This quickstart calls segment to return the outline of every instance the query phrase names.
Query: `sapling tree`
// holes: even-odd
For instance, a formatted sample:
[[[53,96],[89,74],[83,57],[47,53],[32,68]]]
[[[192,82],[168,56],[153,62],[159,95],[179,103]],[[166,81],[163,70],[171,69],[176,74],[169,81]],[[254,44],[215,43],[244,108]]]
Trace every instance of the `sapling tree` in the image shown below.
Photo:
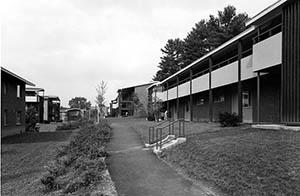
[[[96,102],[97,106],[98,107],[100,111],[100,115],[102,115],[103,117],[105,105],[105,96],[107,89],[107,82],[103,81],[101,81],[100,84],[98,84],[96,88],[97,94],[95,102]]]

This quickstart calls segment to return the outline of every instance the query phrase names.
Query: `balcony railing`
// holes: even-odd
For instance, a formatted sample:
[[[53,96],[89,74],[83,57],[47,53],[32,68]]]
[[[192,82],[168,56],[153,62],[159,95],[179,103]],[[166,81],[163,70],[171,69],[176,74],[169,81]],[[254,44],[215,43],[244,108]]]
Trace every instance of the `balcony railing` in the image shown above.
[[[282,32],[282,23],[279,24],[261,33],[253,38],[253,44],[255,44],[268,38],[278,33]]]

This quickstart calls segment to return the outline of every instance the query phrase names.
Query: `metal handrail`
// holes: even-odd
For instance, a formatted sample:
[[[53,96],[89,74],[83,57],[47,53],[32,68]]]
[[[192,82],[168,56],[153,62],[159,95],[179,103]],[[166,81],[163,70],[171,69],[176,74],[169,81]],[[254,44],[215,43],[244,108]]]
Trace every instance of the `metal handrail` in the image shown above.
[[[155,125],[156,126],[150,126],[149,129],[149,144],[151,144],[151,134],[154,139],[154,133],[155,127],[156,129],[159,125],[160,126],[165,123],[169,123],[169,120],[165,120],[167,121],[164,121]]]
[[[172,122],[166,121],[169,122],[167,125],[163,125],[163,123],[161,123],[155,127],[150,127],[149,130],[149,144],[157,143],[156,144],[156,148],[160,147],[160,148],[162,147],[162,143],[165,137],[166,139],[167,135],[174,135],[176,139],[176,137],[174,125],[177,123],[178,123],[179,128],[178,133],[178,137],[184,137],[185,135],[185,122],[188,122],[183,119],[176,119],[178,120],[170,121]],[[168,128],[169,130],[169,132],[165,134],[163,134],[163,130],[165,129]],[[164,126],[161,126],[162,125]]]

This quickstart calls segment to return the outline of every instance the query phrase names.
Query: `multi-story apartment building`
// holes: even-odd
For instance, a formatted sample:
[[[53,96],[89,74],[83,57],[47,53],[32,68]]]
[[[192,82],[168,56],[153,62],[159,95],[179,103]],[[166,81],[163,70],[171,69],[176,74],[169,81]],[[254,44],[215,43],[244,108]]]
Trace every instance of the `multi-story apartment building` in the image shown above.
[[[34,84],[21,77],[10,71],[2,67],[1,68],[1,137],[5,137],[5,136],[17,134],[25,131],[25,85],[34,86]]]
[[[45,123],[56,122],[60,121],[60,100],[58,96],[44,96],[43,107],[43,120]]]
[[[42,123],[43,121],[43,114],[44,110],[43,108],[44,96],[44,92],[45,90],[41,88],[38,88],[26,87],[25,96],[26,105],[26,109],[28,109],[30,107],[34,107],[37,113],[38,117],[38,122]]]
[[[145,84],[144,84],[123,88],[118,90],[118,95],[116,99],[112,101],[110,106],[111,110],[112,111],[116,111],[114,112],[116,116],[129,116],[146,117],[148,109],[147,110],[148,104],[148,93],[147,89],[153,82]],[[138,99],[139,106],[135,103],[137,103],[135,99]]]
[[[246,30],[176,73],[159,83],[163,87],[162,98],[167,106],[168,114],[169,118],[184,118],[188,120],[199,121],[214,121],[218,119],[218,114],[222,112],[229,112],[239,114],[244,122],[250,123],[257,122],[295,124],[300,124],[300,5],[300,0],[280,0],[262,11],[246,23]]]

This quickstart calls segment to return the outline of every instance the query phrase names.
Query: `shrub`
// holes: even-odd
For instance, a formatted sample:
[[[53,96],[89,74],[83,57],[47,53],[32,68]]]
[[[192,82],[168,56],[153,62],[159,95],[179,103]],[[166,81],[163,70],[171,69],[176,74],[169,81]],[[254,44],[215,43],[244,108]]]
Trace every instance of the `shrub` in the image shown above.
[[[238,126],[240,123],[240,117],[235,113],[230,113],[226,112],[224,113],[220,113],[219,116],[219,121],[221,125],[221,126],[225,127],[232,126]]]
[[[80,124],[79,122],[75,121],[71,122],[63,123],[63,124],[56,127],[56,130],[73,130],[79,128]]]
[[[37,131],[36,125],[38,122],[38,114],[35,108],[36,107],[31,106],[27,108],[25,115],[25,123],[26,125],[25,130],[29,132],[33,132]]]
[[[45,187],[45,191],[55,191],[59,190],[65,193],[74,193],[81,190],[91,189],[101,182],[103,173],[106,168],[105,159],[109,154],[105,151],[104,144],[111,138],[111,129],[106,121],[102,121],[96,125],[87,123],[79,125],[81,128],[77,135],[71,140],[69,144],[58,149],[55,159],[51,165],[47,167],[47,173],[42,177],[41,181]]]

